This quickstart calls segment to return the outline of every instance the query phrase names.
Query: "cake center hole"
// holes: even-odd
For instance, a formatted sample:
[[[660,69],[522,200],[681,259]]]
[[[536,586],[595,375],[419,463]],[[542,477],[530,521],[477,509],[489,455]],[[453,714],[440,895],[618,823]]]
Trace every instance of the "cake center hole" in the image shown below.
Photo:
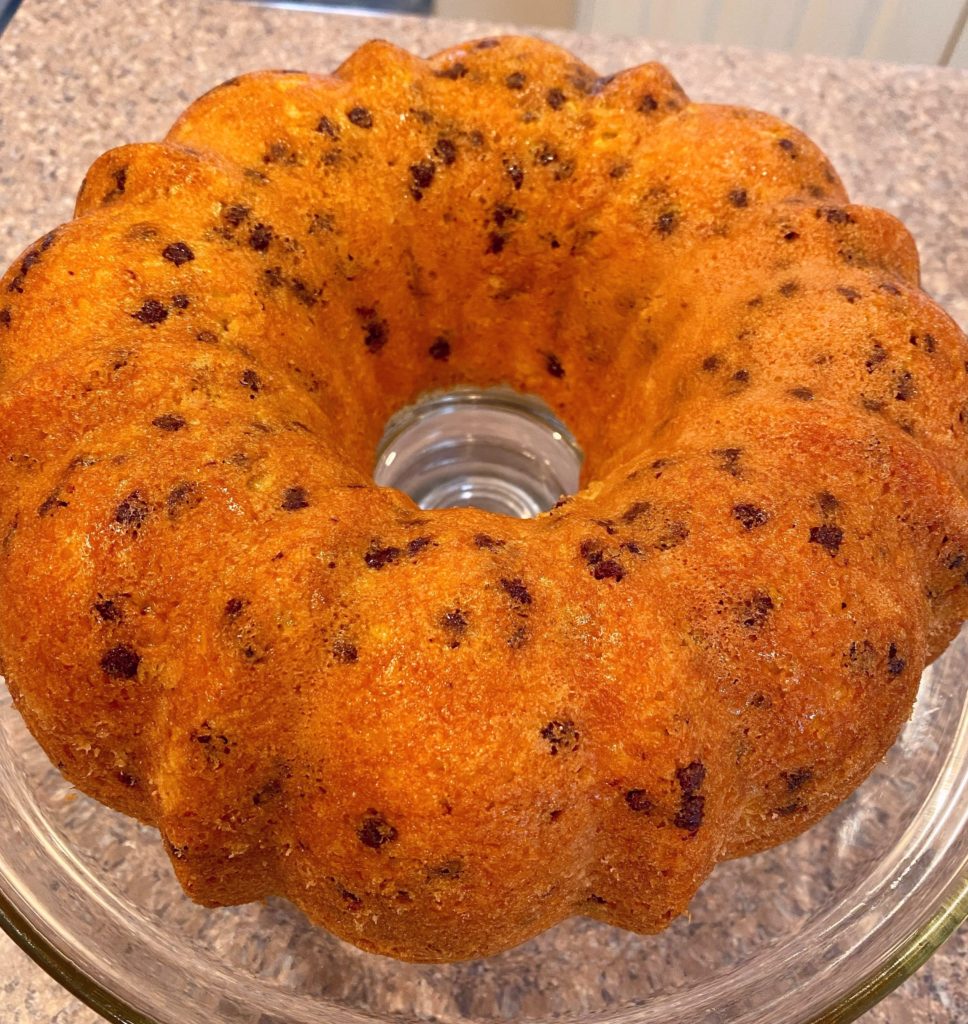
[[[397,488],[410,496],[423,509],[472,507],[517,518],[530,518],[551,508],[561,496],[577,492],[583,455],[570,430],[541,399],[505,388],[462,388],[432,393],[391,416],[378,447],[373,477],[378,486]]]

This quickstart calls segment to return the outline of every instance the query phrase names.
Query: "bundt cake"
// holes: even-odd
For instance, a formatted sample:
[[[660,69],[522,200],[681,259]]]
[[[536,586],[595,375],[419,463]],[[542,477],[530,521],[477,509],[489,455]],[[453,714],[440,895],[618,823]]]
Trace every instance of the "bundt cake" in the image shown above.
[[[564,51],[530,38],[490,38],[422,60],[379,41],[363,46],[331,77],[286,70],[243,75],[194,101],[161,143],[124,146],[100,157],[83,182],[74,219],[29,248],[0,283],[0,650],[4,675],[27,725],[65,776],[82,791],[159,829],[178,878],[192,899],[213,907],[283,894],[315,921],[362,948],[406,959],[442,961],[493,954],[574,913],[642,932],[660,930],[680,913],[715,864],[790,839],[842,801],[879,761],[910,714],[921,669],[944,649],[968,613],[968,348],[957,326],[919,290],[916,246],[892,215],[850,204],[834,169],[807,137],[771,116],[736,107],[693,104],[659,64],[602,78]],[[572,428],[586,455],[582,490],[537,519],[521,522],[471,508],[428,512],[371,480],[375,446],[388,416],[426,391],[501,384],[541,398]]]

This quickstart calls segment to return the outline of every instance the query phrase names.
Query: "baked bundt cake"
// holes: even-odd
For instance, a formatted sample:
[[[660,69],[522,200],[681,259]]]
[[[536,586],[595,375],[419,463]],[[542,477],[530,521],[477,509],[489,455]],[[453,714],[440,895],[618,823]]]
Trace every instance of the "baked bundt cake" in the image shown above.
[[[453,960],[498,952],[574,913],[649,933],[677,917],[715,864],[792,838],[843,800],[879,761],[910,714],[921,669],[944,649],[968,613],[968,348],[957,326],[919,290],[916,246],[890,214],[850,204],[833,168],[807,137],[771,116],[736,107],[693,104],[656,63],[602,78],[564,51],[533,39],[495,37],[420,59],[379,41],[361,48],[331,77],[290,71],[245,74],[193,102],[162,143],[125,146],[102,155],[83,182],[74,219],[29,248],[0,284],[1,666],[23,719],[64,775],[82,791],[159,829],[178,878],[192,899],[213,907],[283,894],[332,932],[366,949],[412,960]],[[428,512],[371,479],[375,446],[388,416],[426,391],[471,383],[539,395],[574,431],[586,455],[583,489],[533,521],[517,521],[470,508]]]

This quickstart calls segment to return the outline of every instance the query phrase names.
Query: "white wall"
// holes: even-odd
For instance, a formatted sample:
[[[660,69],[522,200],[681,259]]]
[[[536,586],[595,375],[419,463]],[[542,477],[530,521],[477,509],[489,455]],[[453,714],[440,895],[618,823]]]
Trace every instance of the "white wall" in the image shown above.
[[[683,43],[704,41],[827,56],[858,56],[901,63],[968,65],[968,0],[436,0],[435,13],[445,17],[486,19],[534,26],[575,27],[583,31],[643,36]]]
[[[705,41],[832,56],[857,56],[902,63],[940,64],[954,48],[963,60],[965,4],[965,0],[749,0],[578,0],[577,27],[583,30],[652,36],[675,42]],[[960,35],[961,50],[951,44]]]

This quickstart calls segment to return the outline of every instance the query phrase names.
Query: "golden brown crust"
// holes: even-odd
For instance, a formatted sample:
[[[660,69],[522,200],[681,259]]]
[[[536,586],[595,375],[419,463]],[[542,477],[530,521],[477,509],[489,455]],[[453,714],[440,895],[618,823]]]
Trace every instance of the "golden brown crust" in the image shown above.
[[[382,42],[364,46],[331,77],[285,72],[248,74],[196,100],[161,143],[121,147],[95,162],[78,197],[77,218],[31,247],[0,282],[0,650],[10,689],[31,730],[68,778],[94,797],[160,828],[178,878],[193,898],[210,906],[284,894],[320,923],[364,948],[409,959],[448,960],[494,953],[575,912],[648,932],[676,917],[716,862],[785,841],[838,804],[876,764],[909,714],[920,673],[965,619],[968,564],[966,346],[959,329],[918,289],[918,256],[906,230],[890,215],[851,204],[826,158],[798,131],[760,112],[690,103],[666,70],[653,63],[603,80],[567,53],[532,39],[469,42],[424,62]],[[369,481],[374,445],[388,414],[430,388],[503,383],[541,396],[572,426],[586,452],[585,489],[549,514],[523,524],[471,510],[426,513]]]

